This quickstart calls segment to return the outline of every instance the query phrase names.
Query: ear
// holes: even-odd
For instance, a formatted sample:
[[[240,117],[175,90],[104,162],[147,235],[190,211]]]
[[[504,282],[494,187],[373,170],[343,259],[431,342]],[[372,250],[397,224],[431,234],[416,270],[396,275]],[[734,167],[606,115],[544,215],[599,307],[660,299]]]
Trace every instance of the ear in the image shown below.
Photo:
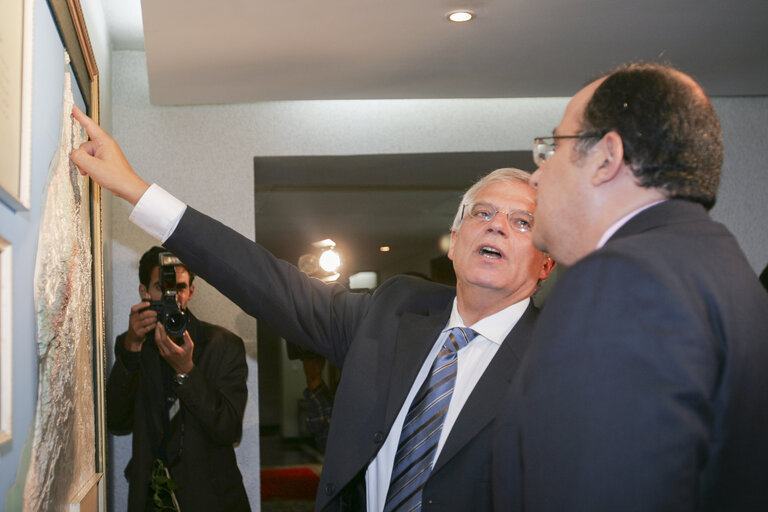
[[[594,149],[595,158],[598,158],[598,166],[592,176],[591,182],[595,187],[611,181],[617,176],[624,165],[623,158],[623,142],[619,134],[612,130],[605,135]]]
[[[542,268],[538,277],[542,281],[546,279],[550,274],[555,267],[557,263],[546,253],[544,253],[544,260]]]
[[[189,295],[187,300],[189,300],[193,297],[195,289],[195,285],[191,284],[189,286]]]
[[[142,300],[150,300],[150,296],[148,291],[145,285],[141,284],[139,286],[139,294]]]
[[[447,255],[450,260],[453,261],[453,253],[455,241],[457,235],[457,231],[452,229],[451,233],[449,250]]]

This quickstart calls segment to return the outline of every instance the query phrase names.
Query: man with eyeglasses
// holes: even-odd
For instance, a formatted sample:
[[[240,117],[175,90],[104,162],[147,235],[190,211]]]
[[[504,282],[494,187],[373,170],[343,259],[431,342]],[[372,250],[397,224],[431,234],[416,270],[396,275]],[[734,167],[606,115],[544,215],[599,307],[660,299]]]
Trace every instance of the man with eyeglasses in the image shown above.
[[[496,509],[507,511],[768,511],[768,298],[733,236],[706,213],[714,205],[722,160],[721,128],[713,107],[700,86],[688,76],[672,68],[651,64],[626,65],[585,87],[573,97],[552,137],[535,138],[534,158],[539,167],[530,181],[538,191],[533,243],[569,268],[551,291],[507,404],[508,416],[498,423],[495,467]]]
[[[181,260],[248,313],[271,324],[275,331],[303,348],[322,355],[343,372],[334,401],[323,469],[315,506],[317,510],[415,511],[420,510],[490,510],[494,491],[491,486],[492,435],[497,413],[526,349],[537,313],[530,299],[540,280],[547,278],[555,263],[532,245],[531,229],[534,225],[535,193],[525,172],[513,169],[496,170],[468,190],[453,222],[450,254],[458,281],[456,288],[401,275],[385,282],[372,294],[351,292],[336,284],[329,285],[305,275],[293,266],[276,259],[262,247],[178,201],[155,185],[149,186],[133,172],[116,143],[79,110],[74,115],[84,125],[92,140],[73,153],[73,161],[99,184],[135,205],[131,218],[162,241]],[[176,205],[165,213],[164,205]]]

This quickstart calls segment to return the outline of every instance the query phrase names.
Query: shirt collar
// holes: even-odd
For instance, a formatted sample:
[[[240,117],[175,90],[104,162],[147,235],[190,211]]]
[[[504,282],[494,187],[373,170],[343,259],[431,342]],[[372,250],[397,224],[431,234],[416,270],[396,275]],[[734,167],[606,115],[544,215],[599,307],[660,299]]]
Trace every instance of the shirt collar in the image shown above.
[[[640,207],[626,215],[613,224],[604,232],[597,245],[596,249],[602,248],[613,235],[625,224],[632,218],[647,209],[663,202],[668,199],[663,199]]]
[[[527,298],[482,319],[470,326],[466,326],[457,309],[457,299],[454,298],[451,314],[447,325],[443,332],[447,331],[455,327],[469,327],[475,331],[481,336],[496,344],[501,344],[518,321],[522,317],[530,302],[530,298]]]

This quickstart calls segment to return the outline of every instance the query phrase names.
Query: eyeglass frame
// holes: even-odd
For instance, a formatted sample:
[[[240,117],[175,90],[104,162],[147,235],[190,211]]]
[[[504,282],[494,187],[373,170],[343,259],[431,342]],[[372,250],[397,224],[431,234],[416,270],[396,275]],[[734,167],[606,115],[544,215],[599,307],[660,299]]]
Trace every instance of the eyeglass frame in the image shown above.
[[[554,141],[558,139],[586,139],[601,138],[603,135],[595,133],[596,134],[568,135],[556,135],[541,137],[535,137],[532,151],[533,161],[539,168],[550,158],[553,156],[556,148]],[[547,156],[541,157],[538,155],[542,154],[536,149],[539,144],[545,144],[551,148]],[[551,144],[543,141],[546,139],[552,139],[553,143]]]
[[[508,211],[504,211],[499,209],[493,205],[482,201],[470,203],[462,203],[462,207],[461,218],[462,222],[467,218],[473,219],[483,223],[491,222],[499,212],[506,215],[508,225],[516,231],[523,233],[529,232],[533,229],[535,221],[535,217],[533,213],[526,210],[516,209]],[[511,219],[511,215],[516,213],[521,213],[530,218],[529,222],[530,226],[528,229],[520,229],[514,225]],[[482,205],[487,206],[494,214],[487,218],[480,218],[472,214],[472,211],[476,205]],[[468,215],[465,217],[466,207],[470,207]]]

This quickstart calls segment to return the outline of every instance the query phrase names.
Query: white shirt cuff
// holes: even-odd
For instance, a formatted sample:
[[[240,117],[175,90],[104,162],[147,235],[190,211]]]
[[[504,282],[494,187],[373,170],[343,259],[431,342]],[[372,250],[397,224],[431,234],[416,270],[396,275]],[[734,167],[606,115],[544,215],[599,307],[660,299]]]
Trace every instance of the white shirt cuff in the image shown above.
[[[129,216],[129,220],[158,240],[164,243],[174,231],[186,209],[186,204],[180,201],[159,186],[153,183],[141,197]]]

